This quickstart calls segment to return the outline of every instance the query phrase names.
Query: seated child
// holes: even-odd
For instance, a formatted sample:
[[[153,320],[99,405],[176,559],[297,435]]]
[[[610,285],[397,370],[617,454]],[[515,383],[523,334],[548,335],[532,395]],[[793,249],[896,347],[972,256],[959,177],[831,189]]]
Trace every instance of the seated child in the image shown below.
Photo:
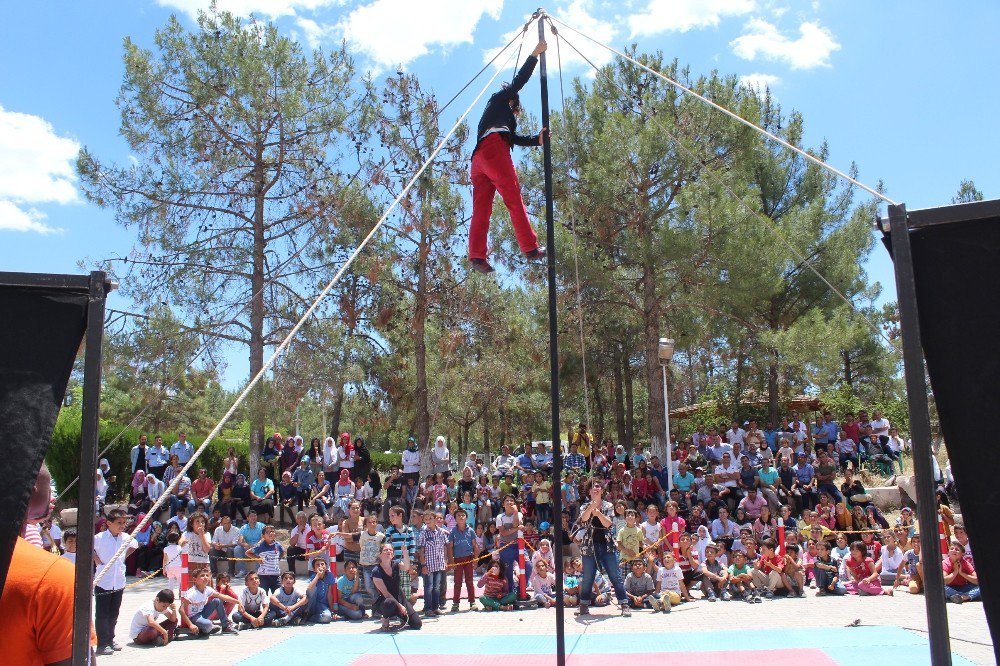
[[[74,563],[76,562],[77,538],[77,531],[73,528],[69,528],[63,532],[61,543],[65,550],[62,554],[62,557]]]
[[[555,580],[555,575],[549,572],[549,566],[545,558],[538,561],[533,569],[531,580],[531,587],[534,593],[534,599],[542,606],[549,609],[556,601],[554,590]]]
[[[660,609],[660,602],[655,593],[655,585],[653,579],[646,571],[644,560],[636,559],[631,562],[631,571],[626,577],[624,584],[626,594],[629,600],[629,605],[634,608],[651,608],[655,611]]]
[[[180,615],[182,624],[193,634],[203,636],[218,633],[217,629],[210,618],[214,612],[223,625],[221,629],[222,633],[238,633],[238,630],[225,613],[223,601],[230,601],[238,605],[240,600],[220,593],[208,585],[211,580],[211,572],[206,568],[197,571],[193,575],[194,585],[184,592],[181,601]]]
[[[134,615],[131,624],[129,634],[131,639],[138,645],[150,645],[163,646],[170,642],[178,625],[178,616],[173,591],[169,589],[163,589],[158,592],[154,598],[151,606],[142,606]]]
[[[312,563],[313,573],[307,587],[307,594],[308,604],[306,616],[310,622],[325,624],[334,620],[332,611],[333,603],[332,587],[336,585],[336,580],[332,573],[328,571],[326,561],[320,558],[315,558]]]
[[[246,574],[244,578],[245,586],[240,595],[240,605],[232,617],[238,629],[258,629],[269,626],[283,627],[288,621],[288,616],[278,609],[270,607],[270,595],[261,588],[259,574],[251,572]]]
[[[790,583],[791,588],[789,591],[790,596],[795,594],[799,597],[805,597],[805,571],[800,558],[800,550],[798,544],[786,544],[784,577],[787,583]]]
[[[869,595],[876,596],[885,593],[891,595],[893,590],[885,592],[879,581],[879,575],[874,562],[868,555],[868,550],[863,541],[853,541],[850,546],[850,555],[844,562],[849,578],[844,585],[848,594]]]
[[[579,558],[575,558],[569,561],[569,566],[566,566],[564,571],[563,592],[563,598],[564,606],[569,607],[574,607],[579,604],[580,592],[580,585],[582,573],[582,562]]]
[[[297,591],[294,586],[295,582],[295,575],[291,572],[285,572],[281,577],[281,588],[271,595],[269,600],[271,607],[281,611],[287,617],[290,624],[299,625],[306,619],[308,598]]]
[[[839,577],[840,563],[833,557],[831,545],[825,540],[816,543],[817,553],[814,563],[815,580],[817,588],[817,596],[824,596],[828,594],[839,595],[846,595],[846,590]]]
[[[339,594],[339,600],[337,605],[339,614],[349,619],[358,620],[366,617],[361,583],[362,579],[356,563],[352,561],[344,561],[344,573],[338,578],[337,583]]]
[[[724,601],[729,601],[731,596],[728,590],[728,582],[729,574],[727,569],[717,558],[719,548],[715,543],[709,543],[704,547],[705,558],[701,565],[702,579],[702,589],[708,601],[713,602],[719,597]]]
[[[772,539],[768,538],[761,543],[761,555],[753,571],[753,582],[757,588],[764,591],[765,598],[774,599],[774,591],[780,587],[786,589],[790,595],[795,595],[790,582],[785,574],[785,558],[776,553],[777,543]]]
[[[733,593],[737,595],[745,601],[749,603],[761,603],[761,598],[756,594],[751,567],[747,563],[746,553],[742,551],[735,551],[733,554],[733,563],[729,567],[729,578]]]
[[[663,612],[670,612],[672,606],[680,604],[682,599],[686,601],[692,601],[684,581],[684,573],[676,561],[672,553],[666,552],[663,557],[662,565],[657,572],[656,590]]]
[[[478,581],[477,586],[484,589],[484,593],[479,599],[486,611],[493,611],[498,610],[509,611],[513,610],[517,592],[509,589],[509,584],[502,571],[502,564],[498,561],[492,561],[487,571]]]

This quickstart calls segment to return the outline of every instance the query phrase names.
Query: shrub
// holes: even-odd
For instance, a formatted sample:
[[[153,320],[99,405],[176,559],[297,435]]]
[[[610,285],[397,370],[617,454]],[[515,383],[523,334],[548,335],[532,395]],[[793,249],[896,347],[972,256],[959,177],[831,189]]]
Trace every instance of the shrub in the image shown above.
[[[383,476],[388,473],[393,465],[401,468],[401,453],[386,453],[374,451],[370,453],[373,468],[375,469]]]
[[[60,413],[53,433],[51,445],[46,456],[46,461],[59,493],[80,474],[81,423],[78,412],[65,411]],[[123,431],[123,426],[101,422],[98,451],[103,451],[120,433],[121,435],[102,457],[107,458],[115,479],[109,491],[109,500],[127,499],[131,482],[131,466],[130,453],[143,431],[133,428]],[[248,442],[215,439],[200,456],[196,465],[207,468],[211,476],[217,480],[221,477],[222,462],[230,446],[235,446],[241,467],[246,470],[248,463]],[[68,504],[76,504],[77,494],[74,489],[65,500]],[[189,437],[189,441],[197,449],[205,438]],[[168,448],[174,442],[173,437],[163,437]]]

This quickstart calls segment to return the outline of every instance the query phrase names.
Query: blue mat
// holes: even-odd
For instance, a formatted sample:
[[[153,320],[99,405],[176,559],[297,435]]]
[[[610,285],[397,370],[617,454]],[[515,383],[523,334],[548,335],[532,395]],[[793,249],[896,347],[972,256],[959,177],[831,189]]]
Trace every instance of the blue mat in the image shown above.
[[[638,634],[618,633],[566,634],[567,654],[607,654],[665,652],[703,652],[724,650],[819,648],[840,664],[855,666],[862,664],[893,662],[913,666],[930,663],[928,644],[925,636],[893,626],[866,626],[853,628],[802,628]],[[297,662],[307,663],[313,661],[334,666],[347,666],[360,655],[428,655],[488,654],[505,655],[555,654],[554,636],[533,634],[515,635],[433,635],[416,632],[402,632],[398,634],[303,634],[290,636],[287,640],[239,663],[243,666],[272,666],[283,663],[291,653]],[[972,662],[953,654],[954,664],[965,666]]]

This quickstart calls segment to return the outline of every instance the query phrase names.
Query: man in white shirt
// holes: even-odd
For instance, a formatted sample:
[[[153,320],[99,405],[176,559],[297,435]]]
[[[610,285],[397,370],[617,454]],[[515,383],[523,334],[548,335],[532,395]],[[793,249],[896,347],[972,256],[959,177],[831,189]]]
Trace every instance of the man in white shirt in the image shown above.
[[[722,462],[715,467],[714,474],[716,481],[730,490],[726,501],[736,502],[738,498],[734,496],[738,486],[739,472],[739,466],[732,460],[731,456],[728,452],[722,455]]]
[[[510,447],[506,445],[503,445],[501,454],[493,461],[493,476],[499,476],[512,473],[515,464],[515,460],[510,451]]]
[[[147,471],[148,465],[146,452],[147,448],[147,435],[143,434],[139,436],[139,443],[131,449],[130,454],[131,469],[133,476],[137,470]]]
[[[182,466],[186,465],[194,453],[194,448],[186,439],[186,432],[180,432],[178,441],[173,444],[170,449],[170,454],[177,455],[179,461]]]
[[[107,656],[123,648],[114,641],[115,627],[118,619],[125,583],[125,558],[140,546],[138,542],[125,532],[128,516],[120,509],[113,509],[108,516],[107,529],[94,537],[94,560],[99,574],[122,546],[127,543],[128,547],[119,559],[112,563],[105,573],[95,578],[95,623],[98,642],[97,655]]]
[[[419,483],[420,470],[421,464],[417,443],[415,438],[411,436],[408,438],[406,450],[402,454],[402,459],[403,475],[404,481],[409,478],[413,478],[416,483]]]
[[[871,425],[873,435],[878,437],[884,442],[890,436],[889,432],[890,428],[890,422],[884,418],[880,410],[874,410]]]
[[[745,441],[746,431],[740,427],[738,420],[732,420],[731,427],[727,432],[727,439],[729,444],[732,445],[738,443],[742,446]]]
[[[230,516],[224,515],[221,520],[221,524],[214,530],[211,542],[211,549],[209,553],[210,563],[210,567],[213,575],[218,573],[218,558],[229,558],[233,557],[235,548],[239,535],[239,530],[232,525],[232,520]],[[292,539],[294,540],[294,529]]]

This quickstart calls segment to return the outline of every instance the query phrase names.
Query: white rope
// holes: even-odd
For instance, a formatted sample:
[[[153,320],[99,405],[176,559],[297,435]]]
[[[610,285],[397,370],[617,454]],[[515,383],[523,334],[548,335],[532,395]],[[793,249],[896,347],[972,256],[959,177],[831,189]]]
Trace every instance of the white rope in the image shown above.
[[[547,17],[593,43],[606,49],[665,81],[682,91],[696,98],[737,121],[751,128],[788,149],[793,151],[810,161],[892,205],[898,205],[898,203],[877,190],[868,186],[840,170],[832,166],[776,135],[731,111],[658,71],[653,69],[622,52],[579,31],[550,14]]]
[[[426,169],[433,161],[444,146],[503,70],[498,67],[494,74],[468,107],[439,142],[428,158],[407,183],[366,236],[348,258],[264,364],[257,374],[252,378],[233,404],[195,452],[186,464],[132,532],[132,538],[142,531],[205,449],[218,434],[260,380],[284,351],[301,328],[345,273],[356,258],[380,229],[392,211],[399,203]],[[95,580],[101,579],[111,567],[127,550],[130,540],[126,540],[114,555],[96,575]]]
[[[764,222],[773,235],[781,242],[829,288],[859,316],[865,321],[874,333],[886,341],[891,349],[896,349],[887,335],[857,308],[856,304],[832,284],[815,266],[812,261],[796,248],[777,228],[774,221],[757,211],[711,168],[704,171],[719,184],[733,199],[739,203],[754,217]],[[696,154],[676,135],[664,126],[656,116],[649,115],[643,109],[640,113],[648,120],[656,124],[673,142],[695,162],[700,161]],[[625,99],[630,99],[630,95],[612,78],[604,73],[589,59],[585,56],[570,42],[564,39],[571,48],[595,69],[596,73],[604,78],[621,92]]]

